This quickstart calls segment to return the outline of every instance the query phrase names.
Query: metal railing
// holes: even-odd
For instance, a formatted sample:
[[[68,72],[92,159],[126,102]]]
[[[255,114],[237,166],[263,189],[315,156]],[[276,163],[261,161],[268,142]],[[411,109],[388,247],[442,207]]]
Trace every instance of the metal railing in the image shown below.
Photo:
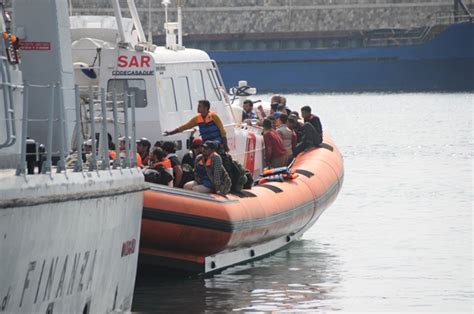
[[[449,25],[457,22],[468,21],[472,22],[472,15],[455,15],[454,13],[446,15],[446,12],[437,12],[428,18],[428,22],[426,26],[417,28],[407,29],[399,30],[401,29],[388,29],[375,31],[371,31],[364,35],[366,37],[364,41],[364,46],[369,47],[377,47],[391,45],[400,46],[410,44],[420,44],[429,40],[438,33],[434,31],[435,26],[444,25]]]
[[[48,85],[35,85],[24,82],[22,130],[20,158],[16,171],[16,175],[27,175],[27,135],[28,124],[32,122],[42,123],[47,130],[47,141],[44,154],[39,161],[39,168],[43,174],[52,173],[53,167],[53,156],[60,156],[55,168],[57,173],[65,172],[67,167],[66,157],[74,162],[73,172],[84,172],[83,156],[85,155],[88,166],[88,171],[135,167],[137,165],[136,158],[136,151],[135,106],[133,96],[127,93],[118,94],[115,90],[107,94],[104,88],[99,89],[90,87],[86,89],[74,86],[75,130],[75,147],[73,151],[69,152],[66,147],[66,130],[65,105],[60,94],[63,88],[59,83]],[[46,119],[28,119],[30,90],[33,88],[43,88],[50,89],[50,99]],[[112,131],[117,142],[122,128],[125,136],[125,150],[120,152],[117,144],[115,149],[116,157],[111,164],[109,153],[109,136]],[[91,141],[91,151],[86,154],[82,146],[84,141]],[[90,138],[83,138],[83,125],[88,125],[90,129]],[[81,117],[81,106],[86,106],[90,117]],[[58,141],[59,151],[53,151],[53,139]],[[132,124],[130,127],[128,113],[131,109]],[[99,143],[97,143],[96,132],[97,125],[99,129]],[[123,123],[119,119],[119,113],[123,113]],[[55,107],[59,110],[55,119]],[[59,128],[53,128],[56,122]],[[81,98],[86,101],[81,105]],[[112,117],[108,118],[109,111]],[[59,101],[56,106],[55,99]],[[109,127],[113,129],[110,133]]]
[[[1,62],[0,67],[1,80],[0,89],[2,90],[4,107],[3,105],[5,121],[6,135],[4,143],[0,143],[0,148],[12,146],[16,142],[17,134],[16,136],[15,120],[15,116],[13,98],[13,94],[12,89],[18,87],[11,84],[11,80],[10,65],[6,56],[2,55],[0,57]]]

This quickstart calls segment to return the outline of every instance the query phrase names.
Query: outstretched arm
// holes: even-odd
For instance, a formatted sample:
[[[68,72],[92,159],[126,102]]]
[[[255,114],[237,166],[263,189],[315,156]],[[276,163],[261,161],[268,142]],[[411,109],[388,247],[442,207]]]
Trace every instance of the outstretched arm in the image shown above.
[[[164,131],[164,135],[166,136],[175,134],[194,127],[198,124],[197,120],[198,118],[199,117],[195,116],[186,123],[175,129],[170,131]]]

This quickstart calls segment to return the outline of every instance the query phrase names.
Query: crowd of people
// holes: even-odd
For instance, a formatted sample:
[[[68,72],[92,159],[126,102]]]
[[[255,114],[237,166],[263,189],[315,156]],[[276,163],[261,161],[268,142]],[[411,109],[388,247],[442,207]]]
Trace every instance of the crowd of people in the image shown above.
[[[138,167],[143,168],[146,181],[206,193],[212,192],[222,194],[241,189],[248,176],[242,166],[232,159],[228,151],[226,131],[218,114],[210,111],[210,102],[202,99],[198,104],[198,114],[186,123],[170,131],[164,131],[165,136],[172,135],[197,126],[201,137],[194,138],[195,128],[191,134],[189,152],[180,160],[176,154],[176,146],[174,141],[158,141],[152,147],[150,142],[146,137],[136,141],[136,156],[131,155],[130,141],[123,137],[119,138],[119,160],[134,159]],[[286,104],[286,98],[276,95],[271,98],[271,108],[268,116],[260,105],[255,111],[254,104],[251,100],[244,101],[242,117],[242,121],[246,123],[250,120],[257,125],[263,127],[264,150],[263,155],[266,167],[275,168],[288,165],[292,159],[302,152],[318,146],[322,143],[322,128],[320,120],[317,116],[311,113],[311,107],[305,106],[301,108],[301,120],[298,112],[290,110]],[[85,141],[82,159],[87,162],[90,158],[92,145],[92,139]],[[109,160],[117,160],[117,155],[114,144],[109,137]]]
[[[301,109],[301,120],[298,111],[291,111],[286,103],[286,98],[279,95],[275,95],[271,97],[270,112],[268,116],[260,104],[255,112],[253,107],[254,103],[250,100],[244,101],[243,107],[242,120],[244,123],[251,120],[252,123],[263,127],[263,135],[265,147],[264,158],[266,167],[279,167],[287,165],[295,157],[302,152],[318,146],[322,143],[323,137],[322,126],[319,117],[311,113],[311,107],[305,105]]]

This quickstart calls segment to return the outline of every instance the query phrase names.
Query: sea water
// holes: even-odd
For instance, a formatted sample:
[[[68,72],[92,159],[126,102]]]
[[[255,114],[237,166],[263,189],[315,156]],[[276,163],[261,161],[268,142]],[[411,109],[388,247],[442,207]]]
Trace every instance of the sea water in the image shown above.
[[[296,109],[309,104],[322,121],[324,132],[330,133],[344,157],[345,174],[343,187],[336,200],[304,236],[290,247],[261,260],[229,268],[210,277],[141,273],[137,278],[133,306],[134,311],[176,312],[181,313],[251,311],[286,312],[350,311],[367,312],[473,312],[473,288],[473,123],[474,94],[421,94],[400,94],[286,95],[289,108]],[[271,94],[253,98],[269,101]]]

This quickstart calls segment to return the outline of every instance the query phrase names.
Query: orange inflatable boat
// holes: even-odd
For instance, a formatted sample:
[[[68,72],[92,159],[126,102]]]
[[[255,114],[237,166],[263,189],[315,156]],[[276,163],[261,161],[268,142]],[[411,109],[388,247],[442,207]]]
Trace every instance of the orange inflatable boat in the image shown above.
[[[281,182],[270,182],[252,187],[250,190],[243,190],[243,195],[232,195],[222,196],[214,194],[205,194],[159,185],[151,184],[151,189],[145,192],[139,262],[143,263],[182,269],[204,273],[216,271],[228,266],[264,256],[287,245],[299,237],[314,224],[324,210],[333,202],[341,188],[344,174],[342,156],[330,138],[326,136],[325,141],[319,148],[298,155],[291,169],[299,175],[292,180]]]

